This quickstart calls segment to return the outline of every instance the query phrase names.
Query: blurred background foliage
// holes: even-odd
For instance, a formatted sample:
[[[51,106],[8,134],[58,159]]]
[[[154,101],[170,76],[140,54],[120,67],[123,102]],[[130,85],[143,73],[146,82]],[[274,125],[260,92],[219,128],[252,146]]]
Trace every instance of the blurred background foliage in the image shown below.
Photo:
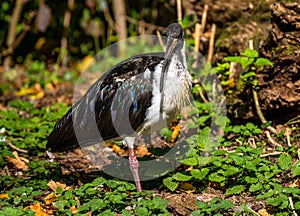
[[[176,2],[163,0],[149,0],[145,1],[131,0],[127,1],[119,0],[89,0],[81,1],[67,0],[63,1],[25,0],[6,0],[0,2],[0,65],[11,66],[14,64],[22,64],[29,60],[36,60],[45,61],[51,63],[58,61],[65,61],[69,63],[72,60],[81,59],[88,55],[94,55],[101,49],[119,40],[122,35],[128,37],[143,34],[155,34],[156,30],[162,30],[170,23],[176,21]],[[63,51],[62,49],[66,49],[67,60],[62,59]],[[121,20],[126,25],[119,24],[117,20]],[[160,26],[155,25],[159,23]]]

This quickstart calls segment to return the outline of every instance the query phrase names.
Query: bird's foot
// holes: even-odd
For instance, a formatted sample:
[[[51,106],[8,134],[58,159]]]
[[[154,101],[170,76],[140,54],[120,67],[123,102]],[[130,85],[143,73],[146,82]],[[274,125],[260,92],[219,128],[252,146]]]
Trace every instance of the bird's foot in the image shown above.
[[[138,160],[137,160],[134,152],[134,148],[129,148],[129,159],[131,171],[133,175],[137,189],[138,192],[141,192],[142,191],[140,181],[138,170],[139,164]]]

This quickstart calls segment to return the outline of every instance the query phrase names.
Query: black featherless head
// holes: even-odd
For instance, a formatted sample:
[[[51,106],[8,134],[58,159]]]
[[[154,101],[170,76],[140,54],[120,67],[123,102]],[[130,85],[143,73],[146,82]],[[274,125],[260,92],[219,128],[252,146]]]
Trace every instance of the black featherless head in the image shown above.
[[[181,25],[177,23],[172,23],[174,24],[171,24],[167,27],[166,32],[167,36],[175,39],[183,39],[184,34]]]

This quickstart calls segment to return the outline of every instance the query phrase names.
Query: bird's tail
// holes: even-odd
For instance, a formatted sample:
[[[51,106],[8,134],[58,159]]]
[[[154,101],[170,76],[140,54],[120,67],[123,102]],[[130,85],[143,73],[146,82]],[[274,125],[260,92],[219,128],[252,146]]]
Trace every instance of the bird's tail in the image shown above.
[[[77,141],[73,126],[72,117],[72,109],[70,109],[68,113],[59,121],[55,125],[54,129],[47,138],[48,140],[46,147],[48,149],[49,149],[54,152],[56,151],[58,152],[70,150],[79,147],[78,141]]]

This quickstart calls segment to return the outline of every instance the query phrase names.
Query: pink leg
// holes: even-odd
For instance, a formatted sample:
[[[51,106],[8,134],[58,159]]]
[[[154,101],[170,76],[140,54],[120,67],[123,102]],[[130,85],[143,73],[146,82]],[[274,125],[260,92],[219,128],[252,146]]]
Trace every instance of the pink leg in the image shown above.
[[[138,170],[139,164],[138,160],[137,160],[134,152],[134,148],[129,148],[129,156],[130,168],[134,178],[138,193],[142,191],[140,181]]]

